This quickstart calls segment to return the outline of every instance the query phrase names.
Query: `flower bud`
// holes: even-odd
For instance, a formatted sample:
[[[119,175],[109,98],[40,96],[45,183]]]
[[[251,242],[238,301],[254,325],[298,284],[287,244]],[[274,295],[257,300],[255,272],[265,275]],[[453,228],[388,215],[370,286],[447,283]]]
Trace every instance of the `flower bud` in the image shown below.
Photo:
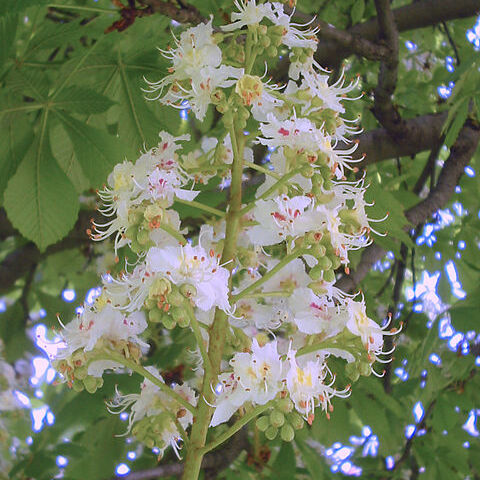
[[[82,366],[78,368],[75,368],[74,373],[74,375],[75,379],[82,380],[86,378],[88,374],[88,370],[86,366]]]
[[[157,308],[155,306],[154,308],[150,310],[148,314],[149,320],[153,323],[161,323],[163,320],[164,313]]]
[[[72,385],[73,390],[76,392],[80,392],[84,390],[84,386],[82,381],[74,381]]]
[[[263,85],[262,81],[260,77],[246,74],[238,80],[235,87],[235,91],[242,99],[244,105],[248,106],[261,97],[263,90]]]
[[[270,413],[270,417],[269,417],[271,425],[278,428],[282,426],[285,422],[285,417],[283,413],[280,411],[275,409]]]
[[[284,424],[281,429],[280,434],[282,440],[286,442],[290,442],[294,439],[295,433],[293,427],[289,424]]]
[[[260,416],[256,421],[256,426],[260,431],[265,432],[270,425],[270,421],[268,416]]]
[[[167,299],[168,299],[168,303],[175,307],[178,307],[184,304],[185,300],[185,297],[180,293],[178,289],[175,288],[169,293]]]
[[[290,425],[296,430],[302,429],[304,425],[304,420],[301,415],[298,412],[294,411],[289,414],[288,414],[287,418]]]
[[[329,283],[333,283],[336,281],[335,272],[332,270],[325,270],[323,274],[323,278],[325,282]]]
[[[91,376],[87,376],[83,381],[86,391],[92,394],[97,390],[97,380],[95,377]]]
[[[372,369],[370,363],[366,362],[360,362],[358,368],[360,375],[365,376],[370,376],[372,372]]]
[[[276,46],[274,45],[270,45],[266,50],[267,55],[271,57],[276,57],[278,53],[278,50]]]
[[[196,296],[197,292],[196,288],[192,285],[188,284],[184,284],[179,287],[180,294],[181,293],[184,297],[189,298],[191,298],[195,296]]]
[[[162,322],[165,328],[169,330],[171,330],[176,327],[176,322],[171,315],[164,315],[162,318]]]
[[[174,320],[178,323],[180,327],[184,328],[188,326],[190,323],[190,319],[187,313],[184,308],[180,307],[176,307],[171,310],[171,314]]]
[[[149,290],[149,298],[156,299],[161,296],[165,296],[169,294],[172,290],[172,286],[169,280],[165,278],[157,278],[152,285]]]
[[[266,429],[265,433],[265,437],[269,440],[274,440],[276,437],[278,433],[278,428],[275,427],[271,425]]]
[[[293,402],[287,397],[283,398],[278,401],[278,408],[284,413],[288,413],[292,411],[294,406]]]

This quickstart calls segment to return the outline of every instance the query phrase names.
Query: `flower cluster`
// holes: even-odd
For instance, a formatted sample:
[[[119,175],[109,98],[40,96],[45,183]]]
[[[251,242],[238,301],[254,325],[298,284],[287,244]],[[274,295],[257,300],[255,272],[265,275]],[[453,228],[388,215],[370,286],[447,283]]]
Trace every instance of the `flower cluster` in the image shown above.
[[[116,254],[125,257],[126,270],[105,277],[102,294],[93,306],[85,305],[81,314],[63,329],[66,346],[58,355],[57,368],[73,388],[94,391],[101,385],[103,370],[125,366],[145,375],[140,394],[121,395],[110,404],[111,410],[131,409],[129,431],[148,446],[177,448],[191,422],[198,399],[211,409],[194,423],[214,427],[229,420],[237,412],[249,412],[256,406],[270,411],[256,422],[267,438],[292,439],[305,420],[311,424],[318,409],[329,415],[333,410],[332,398],[350,395],[349,381],[374,372],[373,363],[382,360],[384,336],[396,333],[368,318],[363,297],[342,292],[334,285],[340,269],[349,274],[350,252],[370,244],[371,221],[366,212],[364,177],[349,182],[346,176],[362,158],[352,158],[357,146],[349,137],[358,132],[354,121],[346,117],[345,103],[358,82],[346,83],[343,75],[330,85],[328,73],[315,62],[316,30],[293,23],[280,3],[237,0],[231,23],[215,30],[211,21],[182,31],[173,48],[161,52],[172,64],[166,77],[149,85],[148,92],[165,105],[190,109],[201,122],[210,108],[222,116],[217,137],[200,139],[201,149],[184,151],[181,142],[190,140],[187,135],[176,137],[161,131],[159,144],[141,155],[135,163],[126,161],[116,166],[99,196],[103,203],[100,210],[110,221],[93,224],[91,235],[97,241],[113,235]],[[168,345],[168,330],[185,333],[196,345],[195,356],[179,355],[190,367],[185,384],[168,387],[155,367],[141,367],[142,353],[149,347],[139,335],[158,335],[154,342]],[[223,212],[198,202],[196,184],[207,184],[217,175],[231,182],[229,206]],[[276,86],[258,74],[256,66],[274,60],[280,48],[290,50],[289,83]],[[183,228],[176,207],[181,202],[217,218],[191,229]],[[266,176],[250,203],[242,204],[242,180],[245,168],[260,170]],[[270,152],[268,168],[254,163],[253,146],[266,146]],[[329,361],[332,355],[346,361],[345,369],[333,372]]]

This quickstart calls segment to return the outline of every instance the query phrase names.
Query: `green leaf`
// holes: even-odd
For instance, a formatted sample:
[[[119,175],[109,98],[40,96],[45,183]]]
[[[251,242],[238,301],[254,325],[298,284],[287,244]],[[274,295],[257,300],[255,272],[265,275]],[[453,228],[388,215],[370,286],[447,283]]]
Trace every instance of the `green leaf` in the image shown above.
[[[18,113],[3,116],[0,120],[0,198],[2,197],[8,181],[16,171],[25,154],[33,140],[33,131],[31,125],[24,113]]]
[[[39,102],[46,101],[49,93],[50,83],[46,74],[42,71],[38,69],[33,69],[21,68],[12,71],[8,76],[7,81],[8,86],[11,87],[14,92],[22,96],[27,96],[33,98]]]
[[[276,480],[293,480],[295,477],[296,467],[296,463],[294,450],[291,442],[283,442],[279,451],[272,466],[272,477]]]
[[[352,7],[351,11],[351,15],[352,23],[355,24],[359,22],[363,17],[365,10],[365,1],[363,0],[355,0]]]
[[[3,0],[0,4],[0,16],[5,16],[3,15],[18,13],[29,7],[45,5],[49,0]]]
[[[469,99],[464,99],[459,105],[457,109],[456,113],[451,123],[448,127],[445,139],[445,145],[448,147],[452,146],[456,139],[457,139],[458,135],[466,120],[468,115],[469,103]]]
[[[133,75],[127,71],[119,53],[118,60],[118,68],[120,79],[120,92],[119,101],[121,108],[119,127],[119,135],[125,143],[132,147],[132,153],[137,154],[146,145],[148,146],[154,144],[158,140],[159,123],[152,111],[147,108],[146,101],[141,94],[141,90],[135,81]]]
[[[295,443],[299,450],[300,451],[302,460],[311,476],[311,478],[317,480],[321,480],[323,477],[322,473],[324,469],[324,462],[319,452],[316,451],[311,447],[303,441],[296,438]]]
[[[18,21],[18,16],[14,14],[9,14],[3,17],[0,17],[0,73],[3,66],[9,55],[10,51],[14,44],[16,33]]]
[[[52,107],[58,108],[77,113],[84,114],[95,114],[104,112],[114,104],[112,100],[88,88],[76,86],[64,88],[55,98],[55,102]]]
[[[117,416],[112,415],[108,418],[104,418],[90,425],[81,438],[81,450],[84,454],[81,457],[72,459],[65,471],[65,476],[69,478],[81,480],[86,479],[92,480],[103,479],[112,477],[115,465],[125,449],[125,439],[116,437],[126,426],[119,421]]]
[[[124,151],[118,138],[75,119],[67,114],[56,112],[71,140],[73,145],[76,157],[82,168],[82,170],[93,186],[97,186],[105,182],[106,178],[113,168],[122,158]]]
[[[64,127],[60,122],[50,127],[50,139],[52,152],[58,163],[61,168],[70,180],[79,194],[91,187],[90,182],[84,173],[81,166],[76,157],[73,145]]]
[[[73,226],[77,218],[79,206],[77,195],[71,182],[55,161],[51,152],[46,129],[46,118],[44,118],[41,132],[38,138],[34,141],[14,176],[10,180],[4,195],[5,207],[8,216],[13,225],[28,239],[33,241],[42,250],[66,236]]]

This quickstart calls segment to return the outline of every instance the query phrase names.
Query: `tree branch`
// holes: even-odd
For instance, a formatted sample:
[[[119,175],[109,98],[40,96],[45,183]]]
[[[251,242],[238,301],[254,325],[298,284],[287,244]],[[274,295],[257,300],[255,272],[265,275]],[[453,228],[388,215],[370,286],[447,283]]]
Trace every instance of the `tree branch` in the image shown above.
[[[474,16],[480,11],[480,0],[423,0],[392,10],[393,16],[398,32],[428,27],[442,22],[460,18],[466,18]],[[324,38],[322,30],[319,35],[320,42],[316,54],[316,59],[322,66],[330,66],[338,64],[339,59],[345,58],[355,53],[352,48],[329,37],[328,32]],[[378,21],[375,17],[363,23],[359,24],[348,30],[349,34],[373,42],[379,37]]]
[[[378,83],[375,89],[374,94],[375,101],[373,111],[375,116],[383,126],[393,134],[402,134],[405,127],[399,113],[393,104],[392,99],[396,86],[398,74],[398,32],[393,13],[391,9],[389,0],[375,0],[380,39],[385,43],[391,53],[383,58],[381,62],[378,78]]]
[[[205,21],[206,20],[196,7],[182,1],[180,7],[175,2],[162,0],[139,0],[139,3],[149,6],[152,12],[159,13],[168,17],[180,23],[186,23],[197,24]]]
[[[474,125],[467,120],[450,152],[450,154],[443,167],[436,185],[425,199],[404,213],[410,224],[405,230],[410,230],[411,226],[416,226],[428,219],[431,215],[448,202],[465,168],[474,154],[478,145],[480,137],[480,127]],[[353,291],[369,272],[374,264],[385,254],[385,250],[377,244],[373,244],[364,250],[360,261],[355,270],[339,279],[335,285],[345,291]]]
[[[23,277],[35,267],[44,257],[57,252],[89,244],[90,240],[86,233],[86,229],[90,227],[90,220],[92,216],[92,212],[88,211],[82,211],[73,229],[68,236],[59,242],[51,246],[43,253],[31,242],[27,243],[8,254],[0,264],[0,294],[4,293],[13,287],[16,281]],[[0,239],[4,239],[17,233],[8,220],[5,214],[4,210],[0,210]]]

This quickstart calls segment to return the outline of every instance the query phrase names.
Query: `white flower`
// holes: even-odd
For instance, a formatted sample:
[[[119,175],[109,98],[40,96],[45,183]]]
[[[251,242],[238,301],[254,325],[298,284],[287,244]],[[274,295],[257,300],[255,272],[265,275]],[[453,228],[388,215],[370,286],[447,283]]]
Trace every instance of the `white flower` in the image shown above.
[[[306,274],[304,263],[298,258],[291,261],[278,272],[274,274],[271,278],[264,282],[263,287],[263,292],[278,291],[292,291],[297,288],[306,287],[311,281],[310,277]],[[269,259],[267,262],[267,270],[270,270],[278,264],[280,260],[274,259]]]
[[[233,367],[233,373],[225,373],[219,376],[219,386],[220,392],[215,411],[210,426],[215,426],[229,420],[235,411],[247,401],[262,405],[273,399],[282,388],[283,363],[278,353],[276,341],[268,343],[262,347],[258,344],[257,340],[253,338],[252,347],[252,353],[237,353],[230,362]]]
[[[232,325],[246,328],[255,326],[255,329],[260,330],[271,330],[279,327],[280,325],[276,320],[272,314],[273,313],[270,305],[264,305],[259,303],[257,299],[244,299],[237,302],[235,306],[235,317],[231,317],[230,322]]]
[[[299,48],[310,49],[316,51],[318,40],[316,36],[320,28],[302,30],[297,27],[308,27],[309,24],[297,24],[290,21],[292,15],[287,15],[284,11],[284,5],[280,3],[272,3],[273,14],[268,17],[275,25],[284,27],[284,32],[282,38],[283,44],[290,48]],[[310,24],[315,20],[311,20]]]
[[[201,68],[205,66],[217,67],[221,64],[222,58],[222,53],[213,36],[212,19],[207,23],[201,23],[182,32],[179,40],[175,38],[176,49],[160,50],[165,57],[171,61],[173,65],[169,71],[171,73],[158,82],[147,82],[150,88],[149,92],[159,91],[157,98],[160,97],[165,86],[169,85],[178,81],[188,80]]]
[[[290,366],[286,378],[286,384],[290,398],[293,401],[298,412],[302,414],[308,421],[311,425],[314,417],[314,410],[317,406],[321,406],[323,410],[327,410],[330,406],[330,397],[334,395],[335,391],[331,386],[324,383],[328,370],[326,364],[321,362],[319,358],[317,361],[308,361],[302,366],[297,363],[296,354],[296,350],[289,350],[287,357]]]
[[[111,413],[120,413],[129,408],[131,412],[129,416],[129,422],[127,433],[131,431],[133,425],[139,421],[146,417],[153,417],[166,412],[170,413],[176,417],[185,430],[193,421],[193,416],[191,412],[187,410],[163,391],[155,384],[146,378],[141,385],[139,394],[133,394],[121,395],[117,390],[117,394],[113,401],[107,404]],[[178,457],[178,447],[177,442],[182,438],[174,422],[171,420],[166,423],[162,423],[164,427],[160,435],[161,439],[166,446],[171,445]],[[187,384],[175,385],[172,389],[189,403],[195,407],[198,400],[194,391]],[[146,369],[161,382],[164,383],[163,378],[155,367],[147,366]]]
[[[65,354],[69,355],[78,349],[89,351],[93,350],[100,339],[111,341],[131,340],[140,344],[145,344],[137,337],[147,328],[147,323],[143,312],[137,312],[127,315],[109,305],[104,306],[100,311],[94,307],[84,304],[83,312],[77,315],[75,319],[66,325],[62,333],[65,341],[68,347],[67,352],[59,351],[59,358],[64,358]]]
[[[303,80],[301,88],[309,89],[313,98],[317,97],[323,101],[322,107],[318,107],[318,109],[328,108],[338,113],[344,113],[345,109],[342,104],[342,101],[347,100],[356,100],[361,97],[353,98],[348,97],[345,95],[358,87],[358,78],[355,82],[351,82],[348,86],[344,87],[344,71],[333,85],[328,85],[329,75],[321,75],[313,71],[303,73]]]
[[[188,244],[184,246],[169,246],[162,249],[154,247],[149,250],[146,259],[147,270],[154,273],[161,273],[175,284],[179,286],[185,284],[192,285],[197,290],[192,299],[196,307],[206,311],[216,306],[227,312],[231,311],[228,296],[229,290],[228,285],[229,271],[223,267],[219,265],[219,258],[212,249],[208,253],[200,246],[192,246]]]
[[[207,65],[192,73],[190,86],[186,87],[179,85],[172,87],[166,95],[160,99],[161,103],[179,108],[185,108],[185,101],[188,105],[198,120],[204,119],[208,106],[212,103],[211,96],[214,91],[219,88],[227,88],[235,84],[238,78],[243,75],[243,69],[230,66],[222,65],[218,67],[214,67]]]
[[[368,352],[376,353],[381,353],[383,346],[383,336],[385,333],[383,329],[373,320],[368,317],[366,313],[366,307],[364,301],[357,302],[352,299],[347,299],[346,306],[349,315],[349,319],[346,325],[351,333],[360,337]]]
[[[273,167],[273,171],[282,177],[290,171],[287,164],[288,162],[281,147],[279,150],[271,154],[270,162]],[[312,187],[312,183],[310,179],[306,178],[299,173],[289,179],[289,185],[298,185],[301,191],[307,193],[311,191]],[[272,176],[266,175],[264,183],[257,189],[256,194],[257,198],[262,195],[278,181]]]
[[[237,353],[230,362],[233,367],[235,377],[246,391],[251,393],[253,401],[258,404],[264,404],[273,399],[280,390],[282,377],[282,371],[283,365],[277,350],[277,342],[275,341],[266,344],[262,347],[258,344],[257,340],[253,338],[252,347],[252,353]]]
[[[319,148],[319,143],[323,140],[323,136],[312,121],[306,118],[292,118],[285,120],[280,120],[271,113],[267,117],[268,123],[260,123],[260,130],[263,136],[257,139],[260,143],[269,147],[274,148],[287,146],[294,150],[301,151],[317,151]]]
[[[320,297],[316,295],[308,288],[301,288],[294,291],[289,300],[290,307],[294,313],[294,322],[301,332],[308,334],[317,334],[322,333],[327,336],[331,336],[335,335],[343,330],[349,317],[342,311],[340,307],[335,306],[334,302],[326,296]]]
[[[232,23],[228,25],[222,26],[222,30],[229,32],[249,25],[257,25],[262,21],[264,17],[272,18],[272,4],[268,2],[257,5],[256,0],[235,0],[234,4],[239,11],[237,12],[232,12],[231,17]]]
[[[282,195],[270,200],[257,200],[254,212],[254,218],[259,224],[250,228],[247,232],[251,242],[255,245],[262,245],[266,246],[280,243],[286,240],[290,237],[293,238],[304,235],[308,231],[315,230],[324,218],[324,214],[313,207],[312,201],[309,197],[303,196],[298,196],[291,198]]]

